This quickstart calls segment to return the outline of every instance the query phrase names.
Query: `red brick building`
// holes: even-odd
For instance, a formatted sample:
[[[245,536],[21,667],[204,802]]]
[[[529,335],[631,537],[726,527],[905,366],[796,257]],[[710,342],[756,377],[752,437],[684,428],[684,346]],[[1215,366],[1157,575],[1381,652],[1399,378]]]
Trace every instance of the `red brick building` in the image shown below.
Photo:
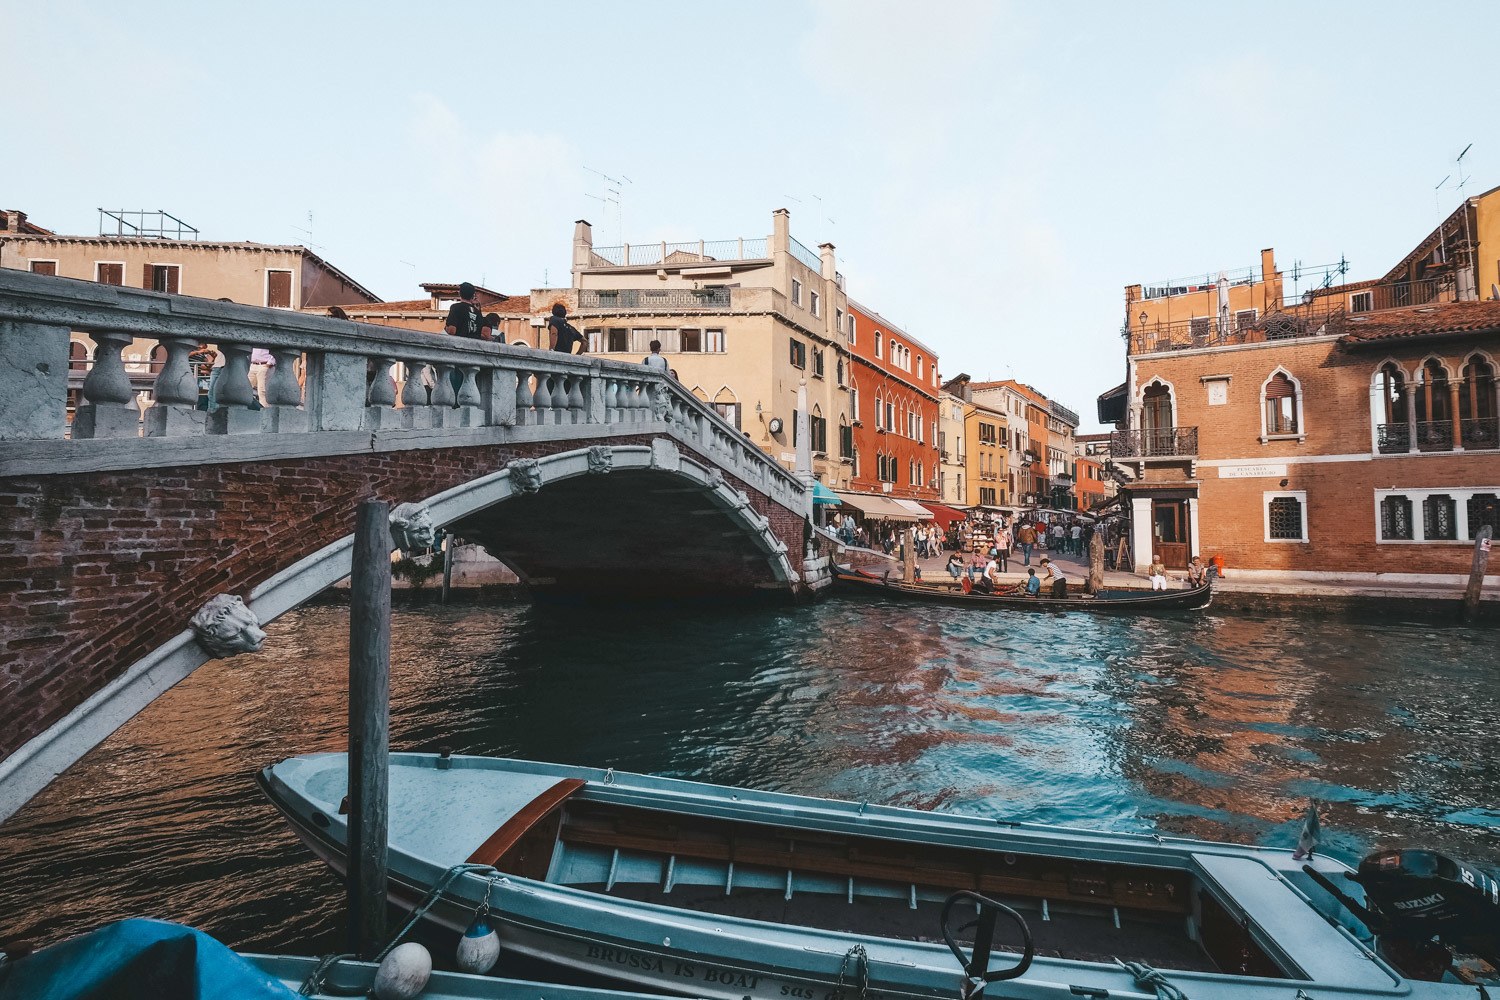
[[[1132,558],[1139,569],[1159,554],[1169,567],[1183,567],[1191,555],[1223,555],[1229,568],[1275,572],[1455,575],[1469,570],[1474,534],[1482,524],[1495,525],[1500,486],[1500,399],[1495,367],[1500,356],[1500,301],[1434,301],[1394,308],[1302,315],[1295,307],[1270,313],[1262,324],[1225,336],[1184,340],[1179,347],[1158,339],[1149,351],[1129,354],[1127,384],[1101,397],[1101,418],[1120,421],[1110,443],[1111,460],[1134,480],[1124,487],[1132,514]]]
[[[940,501],[938,410],[938,358],[934,352],[885,318],[850,299],[847,319],[850,370],[845,376],[850,391],[851,435],[854,458],[852,489],[856,492],[919,500]]]

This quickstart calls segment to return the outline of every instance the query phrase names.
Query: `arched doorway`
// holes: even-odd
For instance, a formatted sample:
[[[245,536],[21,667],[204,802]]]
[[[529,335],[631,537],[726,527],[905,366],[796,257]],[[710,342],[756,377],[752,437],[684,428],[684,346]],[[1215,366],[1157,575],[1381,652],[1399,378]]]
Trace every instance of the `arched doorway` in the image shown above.
[[[1173,446],[1175,425],[1172,392],[1170,387],[1158,381],[1147,386],[1142,392],[1141,426],[1141,454],[1147,456],[1174,454]]]

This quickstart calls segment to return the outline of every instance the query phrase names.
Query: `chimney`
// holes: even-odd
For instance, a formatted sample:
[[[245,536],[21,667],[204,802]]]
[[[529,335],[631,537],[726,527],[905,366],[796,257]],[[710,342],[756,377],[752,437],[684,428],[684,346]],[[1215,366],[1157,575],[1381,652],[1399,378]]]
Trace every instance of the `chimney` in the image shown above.
[[[1274,250],[1270,248],[1266,248],[1261,251],[1261,279],[1264,283],[1270,281],[1276,273],[1276,267],[1274,255]]]
[[[835,245],[831,243],[824,243],[819,245],[821,268],[821,276],[828,281],[835,281],[837,272],[836,267]]]
[[[590,266],[592,261],[592,231],[591,224],[586,220],[576,220],[573,241],[572,282],[574,288],[579,287],[581,281],[581,272]]]
[[[770,253],[773,255],[779,252],[790,252],[789,211],[784,208],[773,211],[773,233],[771,237]]]
[[[25,212],[17,210],[7,210],[3,213],[5,221],[4,228],[9,231],[18,233],[22,231],[26,223],[27,217]]]

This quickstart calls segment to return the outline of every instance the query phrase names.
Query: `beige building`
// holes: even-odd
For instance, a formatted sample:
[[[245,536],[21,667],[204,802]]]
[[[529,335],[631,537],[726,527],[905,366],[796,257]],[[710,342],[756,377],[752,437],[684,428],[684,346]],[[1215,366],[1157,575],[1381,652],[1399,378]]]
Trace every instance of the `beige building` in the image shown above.
[[[945,388],[939,395],[940,490],[942,503],[962,508],[968,504],[965,439],[965,401],[962,396]],[[947,384],[967,381],[968,375],[961,375]]]
[[[848,304],[832,243],[811,250],[790,236],[790,213],[783,208],[773,213],[771,234],[767,237],[595,247],[589,222],[579,220],[574,229],[572,289],[533,289],[532,310],[538,322],[555,302],[565,304],[575,325],[586,335],[588,353],[621,360],[641,361],[655,339],[678,379],[788,469],[795,468],[797,394],[805,383],[814,477],[831,488],[848,488],[854,468],[849,392]]]
[[[286,309],[315,309],[378,302],[378,296],[311,251],[302,246],[198,240],[195,231],[162,212],[122,213],[107,216],[121,231],[97,236],[62,235],[32,224],[23,211],[0,211],[0,267],[116,285]],[[150,384],[155,340],[136,339],[121,354],[134,383],[143,389]],[[81,383],[92,343],[84,334],[75,334],[72,364],[77,381]],[[127,216],[140,224],[123,223],[119,216]]]

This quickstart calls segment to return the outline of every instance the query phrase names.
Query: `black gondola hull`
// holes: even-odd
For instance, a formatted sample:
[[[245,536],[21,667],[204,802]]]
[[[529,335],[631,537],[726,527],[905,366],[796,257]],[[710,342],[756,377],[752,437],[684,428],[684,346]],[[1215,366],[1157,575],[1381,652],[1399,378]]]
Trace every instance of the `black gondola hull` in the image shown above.
[[[1058,612],[1076,611],[1133,614],[1147,614],[1201,610],[1209,606],[1212,596],[1211,584],[1185,590],[1139,591],[1105,590],[1096,595],[1077,594],[1064,598],[1045,596],[993,595],[976,592],[964,593],[957,585],[914,583],[910,584],[852,571],[840,569],[835,577],[841,591],[917,602],[999,610]]]

